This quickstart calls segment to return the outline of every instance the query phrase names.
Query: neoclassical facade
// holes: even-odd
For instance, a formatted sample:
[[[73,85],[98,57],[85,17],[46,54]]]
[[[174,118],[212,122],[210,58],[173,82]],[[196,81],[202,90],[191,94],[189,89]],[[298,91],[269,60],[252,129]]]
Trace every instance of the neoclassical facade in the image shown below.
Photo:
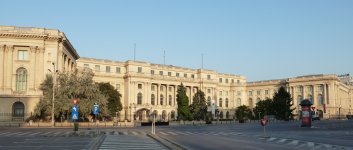
[[[0,26],[0,104],[0,121],[18,121],[23,120],[31,114],[36,105],[43,93],[39,88],[40,84],[44,80],[45,74],[51,73],[48,69],[54,72],[53,61],[57,71],[68,71],[76,67],[76,61],[79,57],[76,51],[68,40],[62,31],[42,28],[26,27]]]
[[[273,97],[274,93],[282,86],[292,95],[294,107],[298,107],[298,103],[304,99],[309,99],[318,110],[319,116],[325,118],[341,115],[346,115],[351,113],[353,87],[342,82],[338,75],[313,75],[275,80],[252,82],[246,82],[246,76],[219,73],[215,70],[183,68],[171,65],[162,65],[130,60],[123,62],[90,58],[81,58],[68,40],[64,33],[57,30],[41,28],[5,26],[0,26],[0,121],[8,121],[23,120],[29,117],[43,93],[39,88],[46,74],[53,72],[53,62],[58,71],[69,71],[73,69],[90,68],[94,74],[93,80],[97,82],[108,82],[115,87],[122,95],[123,110],[119,114],[120,119],[135,120],[134,115],[149,114],[151,110],[162,120],[167,121],[176,117],[177,111],[176,93],[178,85],[183,83],[187,90],[187,95],[191,105],[193,95],[198,90],[202,90],[205,94],[209,106],[211,100],[216,100],[216,107],[225,119],[234,115],[236,108],[241,105],[247,105],[253,108],[258,101]],[[326,113],[323,112],[324,103],[326,107]],[[298,108],[293,113],[298,114]]]

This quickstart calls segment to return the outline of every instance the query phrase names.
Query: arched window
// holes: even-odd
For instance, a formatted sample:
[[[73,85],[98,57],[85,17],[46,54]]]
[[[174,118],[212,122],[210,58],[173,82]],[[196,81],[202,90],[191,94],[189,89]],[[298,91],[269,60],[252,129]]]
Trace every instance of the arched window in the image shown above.
[[[249,101],[249,106],[252,110],[253,105],[252,98],[250,98]]]
[[[219,101],[219,107],[222,107],[222,98],[220,98]]]
[[[172,111],[171,114],[171,119],[175,120],[175,111]]]
[[[172,105],[172,97],[173,96],[169,95],[169,105]]]
[[[228,98],[226,98],[226,107],[228,107]]]
[[[323,97],[320,93],[318,96],[318,105],[323,105],[324,103]]]
[[[161,93],[160,98],[160,105],[163,105],[163,95]]]
[[[223,119],[223,111],[221,111],[220,114],[220,119]]]
[[[13,104],[13,117],[24,117],[24,104],[21,102],[17,102]]]
[[[24,68],[19,68],[16,72],[16,91],[26,91],[27,89],[27,70]]]
[[[298,106],[300,104],[302,100],[302,96],[300,94],[297,98]]]
[[[241,99],[239,97],[237,100],[237,107],[241,106]]]
[[[260,102],[260,98],[257,98],[256,103],[259,103]]]
[[[229,119],[229,112],[227,111],[226,115],[226,119]]]
[[[313,100],[311,95],[308,95],[307,99],[313,104],[314,104]]]
[[[138,101],[137,102],[138,104],[142,104],[142,93],[138,93],[137,98]]]
[[[211,106],[211,98],[212,97],[208,96],[207,101],[207,105],[210,106]]]
[[[151,96],[151,105],[155,105],[155,95],[153,93]]]

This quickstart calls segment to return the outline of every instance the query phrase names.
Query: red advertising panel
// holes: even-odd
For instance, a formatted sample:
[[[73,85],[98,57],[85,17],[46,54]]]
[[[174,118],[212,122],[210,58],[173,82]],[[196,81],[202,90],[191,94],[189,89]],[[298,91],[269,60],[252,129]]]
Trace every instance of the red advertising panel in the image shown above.
[[[302,123],[305,124],[310,124],[310,106],[302,106]]]
[[[324,113],[326,113],[326,105],[324,104],[323,103]]]

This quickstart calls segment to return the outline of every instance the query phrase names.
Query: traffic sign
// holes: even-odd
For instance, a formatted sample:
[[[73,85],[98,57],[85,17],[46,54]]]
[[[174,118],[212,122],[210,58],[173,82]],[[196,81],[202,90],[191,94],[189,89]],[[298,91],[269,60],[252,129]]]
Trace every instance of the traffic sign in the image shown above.
[[[73,99],[74,106],[75,104],[76,106],[78,99]]]
[[[73,106],[72,109],[73,112],[77,112],[78,111],[78,107],[77,106]]]
[[[314,112],[315,108],[316,107],[311,107]]]
[[[99,107],[99,102],[97,101],[95,102],[94,103],[94,107]]]
[[[265,119],[261,119],[261,122],[263,126],[266,126],[267,122],[267,120]]]
[[[312,111],[312,118],[316,117],[315,116],[315,111]]]
[[[212,103],[211,107],[212,106],[211,110],[213,115],[214,113],[215,115],[215,100],[212,100],[211,104]]]
[[[78,112],[73,112],[72,115],[72,120],[78,120]]]
[[[97,106],[93,107],[93,114],[99,114],[99,107],[95,107]]]

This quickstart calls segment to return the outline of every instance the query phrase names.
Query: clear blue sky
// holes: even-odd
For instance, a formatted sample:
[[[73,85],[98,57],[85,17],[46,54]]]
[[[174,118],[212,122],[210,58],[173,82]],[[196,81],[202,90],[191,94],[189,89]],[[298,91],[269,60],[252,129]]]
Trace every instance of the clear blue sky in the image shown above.
[[[346,71],[353,73],[353,0],[341,0],[337,1],[327,0],[277,1],[273,0],[247,1],[227,0],[217,1],[161,1],[146,0],[136,1],[120,1],[116,0],[106,1],[62,1],[16,1],[1,1],[0,25],[7,25],[33,27],[42,27],[50,29],[58,29],[64,32],[81,57],[87,57],[120,61],[134,60],[134,42],[137,46],[136,60],[154,63],[163,64],[163,51],[166,53],[166,65],[172,65],[196,69],[202,68],[201,53],[204,57],[204,68],[215,70],[221,73],[233,74],[246,76],[248,81],[254,81],[285,78],[311,74],[342,74]]]

